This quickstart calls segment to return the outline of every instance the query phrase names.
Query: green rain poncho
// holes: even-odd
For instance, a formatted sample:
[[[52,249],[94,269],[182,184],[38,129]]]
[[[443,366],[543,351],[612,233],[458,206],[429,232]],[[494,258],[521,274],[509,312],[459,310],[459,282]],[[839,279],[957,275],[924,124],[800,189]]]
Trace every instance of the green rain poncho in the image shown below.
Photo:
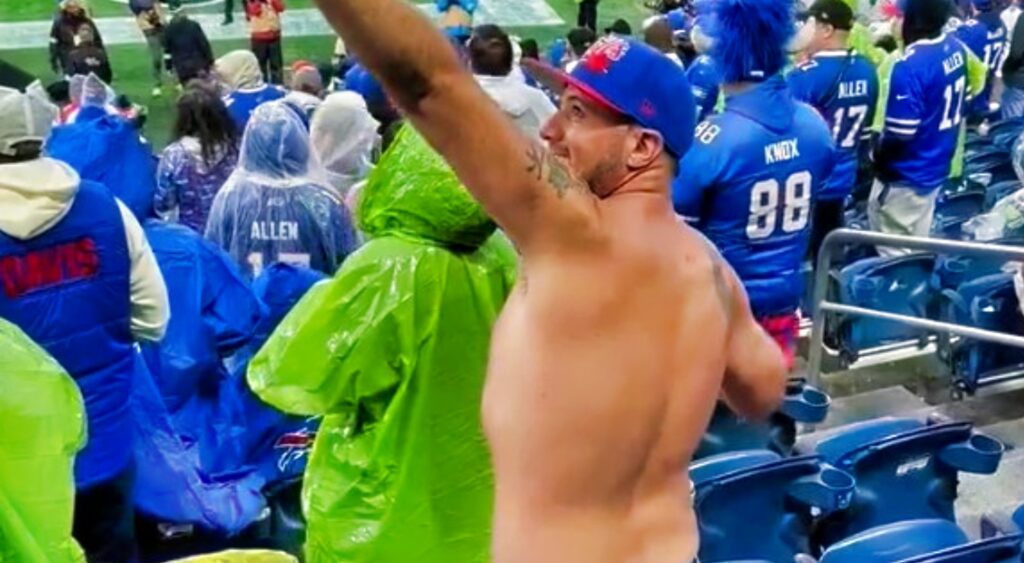
[[[77,386],[60,365],[16,327],[0,319],[0,456],[0,563],[49,563],[84,562],[84,555],[71,536],[75,490],[73,471],[74,456],[86,442],[86,426],[83,400]]]
[[[263,400],[285,411],[302,415],[325,415],[305,476],[303,503],[308,522],[306,556],[311,563],[468,563],[488,561],[493,480],[479,416],[491,328],[514,283],[516,261],[514,251],[446,165],[415,131],[407,127],[402,131],[371,176],[359,199],[356,216],[369,242],[346,260],[335,278],[314,287],[283,322],[249,366],[249,385]]]

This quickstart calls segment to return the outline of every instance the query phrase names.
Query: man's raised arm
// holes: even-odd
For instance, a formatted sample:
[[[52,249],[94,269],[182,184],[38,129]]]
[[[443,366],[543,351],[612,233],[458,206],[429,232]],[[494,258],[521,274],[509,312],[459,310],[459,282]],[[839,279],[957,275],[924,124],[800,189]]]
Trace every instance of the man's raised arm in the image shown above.
[[[546,236],[564,236],[590,227],[596,214],[595,200],[586,185],[574,178],[563,162],[551,155],[543,145],[527,138],[514,127],[461,65],[451,45],[427,17],[405,0],[316,0],[328,20],[363,64],[381,81],[386,91],[427,140],[451,165],[462,181],[522,250],[527,250],[534,240]]]

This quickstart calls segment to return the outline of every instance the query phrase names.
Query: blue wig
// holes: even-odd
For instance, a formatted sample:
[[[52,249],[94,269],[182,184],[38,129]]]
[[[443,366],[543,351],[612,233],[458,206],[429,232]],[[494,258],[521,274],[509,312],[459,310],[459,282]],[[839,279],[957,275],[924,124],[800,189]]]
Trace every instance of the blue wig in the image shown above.
[[[719,66],[725,83],[763,81],[782,70],[787,62],[787,44],[795,32],[795,10],[793,0],[711,0],[706,7],[707,13],[701,20],[702,31],[709,37],[712,43],[710,54]]]

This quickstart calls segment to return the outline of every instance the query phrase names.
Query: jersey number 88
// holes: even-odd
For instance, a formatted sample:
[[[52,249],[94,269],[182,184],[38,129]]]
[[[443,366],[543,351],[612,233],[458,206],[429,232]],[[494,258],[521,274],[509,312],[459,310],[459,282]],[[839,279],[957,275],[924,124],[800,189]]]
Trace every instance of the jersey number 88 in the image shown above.
[[[757,182],[751,191],[750,212],[746,231],[749,240],[766,239],[775,233],[781,214],[781,228],[784,233],[794,233],[802,230],[807,226],[810,216],[812,177],[809,171],[800,171],[789,176],[785,182],[784,193],[780,193],[780,183],[774,179]]]

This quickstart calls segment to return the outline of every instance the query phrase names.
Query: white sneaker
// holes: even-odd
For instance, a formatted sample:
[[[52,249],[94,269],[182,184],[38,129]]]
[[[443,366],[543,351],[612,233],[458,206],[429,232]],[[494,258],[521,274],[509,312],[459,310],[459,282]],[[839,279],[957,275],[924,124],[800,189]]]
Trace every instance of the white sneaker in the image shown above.
[[[152,97],[157,98],[162,96],[162,88],[158,86],[154,87],[151,93]]]

